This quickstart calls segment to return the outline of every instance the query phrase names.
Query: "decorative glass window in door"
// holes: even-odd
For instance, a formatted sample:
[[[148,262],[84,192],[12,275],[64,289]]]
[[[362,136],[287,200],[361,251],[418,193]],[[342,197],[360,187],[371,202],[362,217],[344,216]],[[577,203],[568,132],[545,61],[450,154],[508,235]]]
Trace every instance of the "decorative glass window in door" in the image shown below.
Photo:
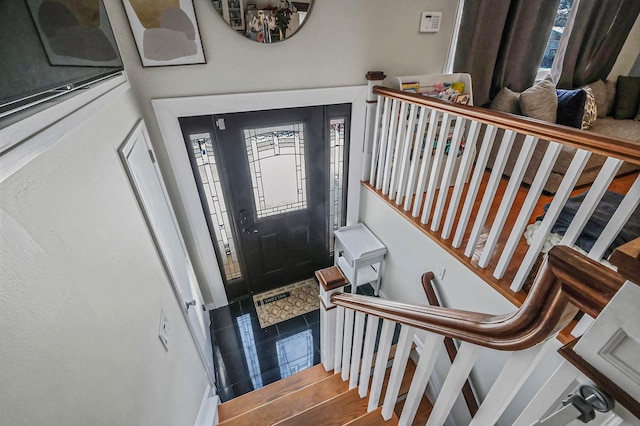
[[[330,227],[329,248],[330,256],[334,251],[334,243],[333,232],[343,226],[343,197],[344,199],[343,186],[344,154],[345,144],[345,118],[330,119],[329,139],[330,141],[330,195],[329,218]]]
[[[242,278],[242,273],[234,240],[229,216],[222,189],[218,167],[213,149],[211,135],[207,133],[189,135],[200,179],[203,187],[215,238],[222,261],[227,282],[235,279]]]
[[[301,210],[307,208],[307,195],[304,148],[304,123],[299,123],[279,126],[250,129],[244,129],[244,135],[253,189],[257,217],[258,219],[279,214]]]

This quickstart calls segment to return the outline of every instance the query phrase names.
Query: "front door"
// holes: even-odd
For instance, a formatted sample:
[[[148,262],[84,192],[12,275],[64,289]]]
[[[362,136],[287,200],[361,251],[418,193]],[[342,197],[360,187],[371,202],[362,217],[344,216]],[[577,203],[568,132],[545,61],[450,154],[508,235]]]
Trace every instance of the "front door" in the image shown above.
[[[337,173],[331,173],[334,141],[331,131],[339,121],[344,137],[349,110],[348,106],[320,106],[302,108],[229,114],[181,119],[181,125],[192,156],[196,178],[199,182],[205,212],[216,208],[206,195],[215,174],[219,175],[219,192],[223,193],[226,213],[229,218],[230,237],[225,246],[218,245],[218,258],[229,263],[237,259],[235,276],[231,279],[227,276],[227,293],[230,298],[264,291],[311,277],[314,271],[331,264],[330,236],[334,226],[332,198]],[[216,156],[216,171],[207,174],[198,163],[198,154],[204,158],[206,151],[206,157]],[[216,229],[216,216],[208,213],[210,229]],[[341,189],[344,166],[343,146],[339,178]],[[209,143],[201,137],[208,134],[214,135]],[[343,206],[341,190],[339,208]],[[194,135],[199,142],[195,147]],[[220,200],[218,194],[213,200]]]

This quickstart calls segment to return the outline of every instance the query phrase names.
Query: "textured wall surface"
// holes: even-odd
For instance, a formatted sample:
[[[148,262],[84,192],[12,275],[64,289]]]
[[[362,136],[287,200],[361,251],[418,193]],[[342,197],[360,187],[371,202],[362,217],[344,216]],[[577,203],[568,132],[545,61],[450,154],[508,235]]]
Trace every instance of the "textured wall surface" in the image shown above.
[[[116,150],[141,115],[129,91],[77,128],[45,153],[0,184],[0,414],[0,423],[8,425],[173,425],[194,423],[207,384],[204,370]],[[169,352],[165,351],[158,337],[160,309],[165,309],[171,326]]]

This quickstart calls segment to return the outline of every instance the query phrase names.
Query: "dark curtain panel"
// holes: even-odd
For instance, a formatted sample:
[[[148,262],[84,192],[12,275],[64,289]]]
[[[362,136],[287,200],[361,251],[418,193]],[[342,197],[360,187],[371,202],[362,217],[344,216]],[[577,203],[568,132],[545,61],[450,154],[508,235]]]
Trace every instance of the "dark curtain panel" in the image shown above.
[[[565,88],[579,87],[597,80],[606,78],[611,70],[640,11],[640,0],[581,0],[578,5],[576,19],[570,35],[558,87]]]
[[[475,105],[486,105],[501,88],[506,86],[515,91],[522,91],[533,85],[548,40],[557,11],[559,0],[465,0],[462,20],[454,62],[454,72],[468,72],[472,78]]]

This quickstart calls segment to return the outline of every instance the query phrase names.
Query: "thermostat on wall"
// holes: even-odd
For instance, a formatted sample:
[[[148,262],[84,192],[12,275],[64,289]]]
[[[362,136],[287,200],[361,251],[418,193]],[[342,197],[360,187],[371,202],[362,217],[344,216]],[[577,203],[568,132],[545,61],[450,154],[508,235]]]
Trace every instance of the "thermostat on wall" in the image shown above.
[[[420,25],[419,32],[438,32],[440,28],[440,24],[442,15],[442,12],[422,12]]]

